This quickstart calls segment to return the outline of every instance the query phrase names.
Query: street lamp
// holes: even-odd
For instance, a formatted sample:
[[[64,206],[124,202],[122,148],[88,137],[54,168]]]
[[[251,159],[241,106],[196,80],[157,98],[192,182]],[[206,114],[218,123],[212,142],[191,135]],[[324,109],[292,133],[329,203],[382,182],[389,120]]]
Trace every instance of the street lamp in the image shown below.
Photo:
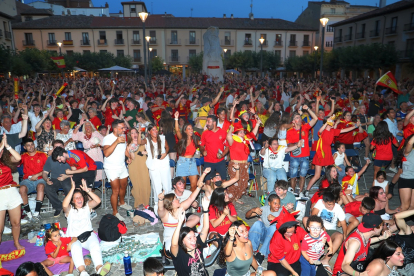
[[[226,53],[228,49],[224,48],[226,49],[223,49],[224,53],[224,72],[225,74],[226,66],[226,60],[227,56],[226,58]]]
[[[143,46],[144,60],[144,73],[145,83],[147,83],[147,72],[146,55],[146,44],[144,41]],[[148,16],[148,13],[144,12],[143,12],[138,13],[138,14],[143,23],[143,37],[145,37],[145,22]]]
[[[146,53],[144,49],[144,54],[147,54],[148,56],[148,65],[150,64],[150,60],[149,47],[149,42],[151,38],[150,36],[145,36],[146,44],[146,46],[148,50]],[[144,43],[145,45],[145,40]]]
[[[260,65],[261,77],[263,77],[263,67],[262,69],[263,65],[262,67],[263,63],[263,53],[262,48],[263,50],[263,44],[265,40],[262,36],[259,40],[259,41],[261,45],[261,58]]]
[[[152,68],[151,61],[151,53],[153,49],[154,48],[149,48],[149,54],[148,58],[149,66],[149,74],[151,76],[149,76],[151,80],[152,73],[152,69],[151,66]]]
[[[321,53],[320,70],[320,83],[322,80],[322,71],[323,63],[324,45],[325,27],[327,24],[329,20],[328,18],[322,18],[321,17],[320,22],[322,25],[322,31],[321,48]]]
[[[317,61],[317,57],[316,53],[317,54],[318,47],[316,44],[314,47],[315,52],[314,53],[315,58],[314,59],[314,64],[315,78],[316,80],[317,74],[316,65]]]
[[[62,54],[61,49],[62,43],[61,42],[57,42],[57,44],[59,47],[59,55],[61,58]],[[63,67],[61,70],[62,78],[63,80]]]

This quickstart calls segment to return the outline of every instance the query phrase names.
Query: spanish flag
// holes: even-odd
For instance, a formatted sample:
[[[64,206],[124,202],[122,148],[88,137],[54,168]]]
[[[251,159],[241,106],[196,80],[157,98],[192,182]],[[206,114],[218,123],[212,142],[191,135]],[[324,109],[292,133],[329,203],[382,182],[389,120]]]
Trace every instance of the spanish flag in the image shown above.
[[[392,71],[389,71],[380,77],[376,83],[376,85],[378,85],[386,87],[391,89],[395,92],[399,94],[403,93],[402,92],[398,90],[397,82],[395,79],[395,78],[391,72]]]
[[[352,179],[346,180],[344,181],[343,179],[342,184],[342,188],[344,192],[349,186],[351,186],[357,185],[356,188],[356,195],[359,195],[359,188],[357,184],[358,183],[357,180],[357,175],[356,173],[350,178]]]
[[[56,64],[58,68],[64,68],[66,67],[64,57],[51,57],[51,58],[55,64]]]

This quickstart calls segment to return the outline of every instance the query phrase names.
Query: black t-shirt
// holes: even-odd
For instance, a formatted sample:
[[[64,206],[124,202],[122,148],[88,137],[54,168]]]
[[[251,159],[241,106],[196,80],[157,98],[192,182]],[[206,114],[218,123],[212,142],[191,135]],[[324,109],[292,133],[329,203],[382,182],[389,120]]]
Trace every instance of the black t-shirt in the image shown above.
[[[371,100],[369,104],[368,114],[366,115],[370,116],[374,116],[378,114],[380,113],[378,112],[382,109],[380,103],[373,100]]]
[[[82,113],[82,111],[80,109],[76,108],[77,109],[72,109],[72,115],[68,120],[68,121],[75,122],[78,124],[79,124],[79,117]]]
[[[202,249],[207,246],[201,239],[200,236],[197,236],[197,245],[200,245],[200,248],[197,248],[195,254],[195,258],[194,258],[186,252],[180,247],[179,247],[177,256],[175,258],[172,253],[172,260],[178,276],[208,276],[208,273],[205,267],[204,263],[204,259],[202,253]]]
[[[397,234],[397,235],[391,237],[390,239],[397,243],[402,249],[402,252],[405,258],[404,261],[404,266],[405,266],[410,263],[414,263],[414,233],[413,233],[409,235],[401,235]]]

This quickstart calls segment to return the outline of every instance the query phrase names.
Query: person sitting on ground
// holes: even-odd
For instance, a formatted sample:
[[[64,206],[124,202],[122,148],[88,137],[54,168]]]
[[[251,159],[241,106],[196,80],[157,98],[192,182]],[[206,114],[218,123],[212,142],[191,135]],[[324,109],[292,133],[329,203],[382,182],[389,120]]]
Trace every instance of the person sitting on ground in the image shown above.
[[[164,267],[162,263],[157,259],[153,257],[149,257],[143,262],[143,266],[144,276],[163,276],[164,274]]]
[[[382,188],[384,188],[383,189],[387,195],[387,198],[390,199],[394,196],[389,192],[389,183],[386,179],[387,177],[386,172],[381,170],[382,171],[378,171],[373,182],[372,186],[378,186]]]
[[[296,199],[293,193],[289,191],[288,192],[289,184],[287,181],[282,180],[278,180],[275,184],[275,188],[269,195],[266,200],[267,202],[270,195],[275,194],[280,198],[280,205],[285,207],[288,211],[293,211],[296,205]]]
[[[373,198],[369,197],[365,197],[362,201],[357,201],[351,202],[347,204],[344,206],[345,216],[346,223],[348,223],[348,228],[347,226],[348,233],[345,235],[349,235],[360,223],[362,219],[362,216],[368,213],[372,213],[375,207],[375,201]]]
[[[43,168],[48,158],[46,154],[42,152],[36,151],[34,143],[32,139],[27,139],[23,145],[24,149],[27,151],[21,155],[21,164],[23,167],[23,181],[21,181],[19,191],[21,196],[23,200],[23,208],[28,218],[34,221],[39,221],[39,217],[40,211],[44,197],[45,184],[46,184],[45,180],[42,178]],[[36,192],[36,205],[35,210],[31,210],[29,204],[28,199],[28,195],[35,192]]]
[[[371,162],[369,158],[365,164],[358,173],[356,173],[354,168],[350,166],[345,167],[345,171],[346,175],[343,177],[342,181],[342,185],[344,193],[344,197],[340,197],[343,199],[344,204],[357,200],[358,201],[362,201],[363,198],[367,196],[367,194],[359,195],[357,195],[357,188],[359,191],[358,185],[358,181],[359,179],[366,170]],[[354,174],[355,176],[354,180],[353,181]]]
[[[334,164],[338,173],[338,182],[342,184],[342,180],[345,175],[345,170],[346,166],[351,166],[351,164],[349,161],[345,152],[345,144],[341,143],[338,143],[336,149],[337,147],[337,152],[334,153],[333,158],[335,163]]]
[[[257,272],[260,265],[253,256],[253,252],[252,243],[248,238],[248,231],[246,227],[242,221],[238,220],[231,224],[229,230],[224,239],[222,251],[220,252],[219,261],[224,265],[224,261],[227,266],[227,270],[226,275],[233,276],[250,276],[250,266],[252,266]],[[259,275],[270,276],[276,276],[275,271],[267,270],[261,272],[263,273]]]
[[[396,243],[390,240],[386,240],[381,242],[381,244],[375,250],[372,257],[367,260],[368,264],[366,270],[370,275],[383,276],[396,276],[400,275],[396,268],[402,266],[404,262],[404,255],[400,246]]]
[[[281,201],[278,195],[273,194],[268,196],[268,205],[261,207],[253,208],[246,212],[245,218],[249,219],[258,216],[261,218],[253,224],[250,229],[249,234],[249,239],[252,243],[253,251],[256,252],[255,258],[259,265],[261,265],[263,261],[270,253],[269,248],[270,240],[272,239],[273,235],[276,230],[276,224],[269,225],[271,221],[280,214],[281,210]],[[258,251],[260,244],[262,245],[259,252]]]
[[[15,276],[53,276],[53,273],[46,267],[43,264],[39,263],[34,263],[30,261],[21,264],[18,268],[16,272]]]
[[[375,187],[371,187],[369,193],[369,197],[373,198],[375,201],[375,205],[374,212],[382,217],[385,223],[388,223],[390,227],[391,226],[395,225],[395,223],[394,219],[390,218],[389,214],[390,215],[397,213],[401,211],[401,210],[400,206],[393,210],[389,208],[389,201],[385,192],[382,187],[377,186],[373,186]],[[396,230],[397,229],[393,228],[392,232]]]

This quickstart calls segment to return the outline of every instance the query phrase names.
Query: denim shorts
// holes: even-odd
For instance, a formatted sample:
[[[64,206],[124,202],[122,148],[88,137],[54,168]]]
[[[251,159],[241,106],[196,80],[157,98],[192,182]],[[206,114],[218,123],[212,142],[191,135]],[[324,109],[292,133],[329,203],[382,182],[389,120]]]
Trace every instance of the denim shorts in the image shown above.
[[[290,157],[290,162],[289,169],[290,177],[293,178],[297,177],[299,173],[300,178],[301,177],[306,177],[309,167],[309,157]],[[300,166],[300,170],[299,172],[299,168]]]
[[[36,192],[37,185],[41,183],[45,185],[46,183],[44,179],[40,179],[35,181],[32,181],[28,179],[24,179],[20,184],[20,186],[26,186],[28,190],[27,193],[28,195],[32,193]]]
[[[187,158],[180,156],[177,162],[176,172],[176,176],[184,177],[196,175],[199,175],[197,168],[196,162],[196,158],[195,157],[191,158]]]

